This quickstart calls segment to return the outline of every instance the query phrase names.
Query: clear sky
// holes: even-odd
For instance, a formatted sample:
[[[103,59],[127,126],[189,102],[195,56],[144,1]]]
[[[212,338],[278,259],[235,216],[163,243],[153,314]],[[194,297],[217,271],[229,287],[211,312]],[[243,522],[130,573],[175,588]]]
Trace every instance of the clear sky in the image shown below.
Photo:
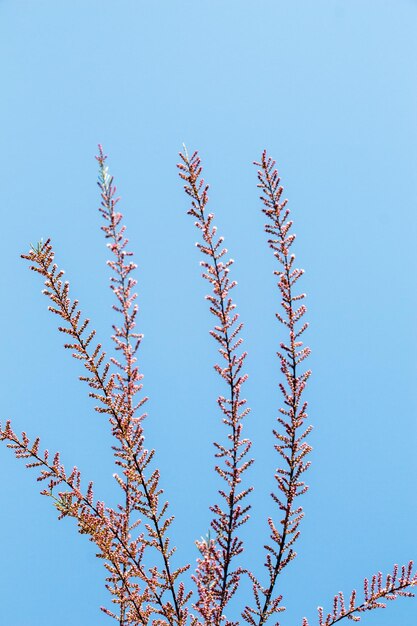
[[[297,263],[306,269],[303,289],[308,292],[312,378],[308,393],[313,452],[298,559],[287,569],[282,588],[288,609],[281,624],[300,624],[304,614],[315,624],[317,604],[329,607],[334,593],[361,587],[364,576],[417,556],[416,274],[417,106],[417,0],[200,0],[117,0],[0,0],[0,168],[2,181],[1,364],[2,395],[1,420],[13,418],[16,429],[40,435],[46,448],[61,450],[64,464],[77,466],[96,483],[96,495],[114,504],[113,470],[108,424],[92,410],[85,386],[78,382],[79,365],[65,352],[37,278],[19,257],[31,243],[50,236],[80,304],[108,345],[112,319],[105,250],[97,208],[95,150],[99,141],[109,153],[138,266],[140,315],[139,328],[145,335],[140,360],[148,396],[147,446],[156,447],[164,487],[176,519],[172,534],[182,561],[196,561],[194,540],[207,532],[209,508],[218,485],[213,473],[212,441],[220,431],[216,399],[222,387],[211,366],[218,358],[208,331],[211,325],[195,247],[196,234],[175,168],[182,142],[201,151],[217,223],[234,260],[235,296],[243,322],[249,379],[245,392],[252,410],[245,431],[254,441],[253,517],[245,532],[248,563],[259,572],[268,514],[275,514],[269,495],[276,459],[270,434],[279,406],[279,366],[275,353],[282,336],[273,315],[280,304],[273,276],[274,263],[265,243],[253,162],[265,146],[277,161],[295,224]],[[97,626],[111,622],[98,608],[109,600],[103,585],[104,570],[91,543],[77,534],[71,519],[58,523],[50,502],[39,495],[35,477],[4,447],[0,448],[1,626]],[[386,626],[415,624],[417,601],[402,599],[385,610],[363,616],[363,623]]]

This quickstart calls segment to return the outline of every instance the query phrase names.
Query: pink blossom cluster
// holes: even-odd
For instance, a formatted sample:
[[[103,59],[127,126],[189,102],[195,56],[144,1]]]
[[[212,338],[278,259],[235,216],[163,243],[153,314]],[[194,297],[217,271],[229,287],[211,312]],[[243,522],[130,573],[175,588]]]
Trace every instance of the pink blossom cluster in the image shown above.
[[[142,376],[136,361],[142,338],[136,327],[138,313],[135,270],[114,182],[106,164],[107,157],[99,145],[98,164],[101,202],[99,210],[104,222],[102,228],[109,252],[110,286],[115,298],[112,340],[117,357],[108,358],[88,318],[84,318],[62,270],[58,268],[51,240],[41,242],[22,257],[30,262],[30,269],[42,276],[50,310],[59,320],[58,330],[66,336],[65,348],[85,367],[80,379],[88,385],[89,395],[97,401],[96,411],[108,417],[112,434],[114,459],[117,471],[113,476],[120,490],[120,504],[114,509],[95,499],[91,481],[85,489],[77,466],[68,473],[57,454],[40,449],[40,438],[31,441],[25,432],[18,436],[9,420],[0,429],[0,437],[28,467],[36,469],[43,486],[41,494],[50,498],[60,518],[75,518],[80,533],[87,535],[96,546],[106,569],[106,585],[112,605],[101,609],[122,626],[134,625],[173,626],[236,626],[241,622],[233,607],[241,605],[240,617],[251,626],[261,626],[285,611],[280,583],[281,574],[296,556],[295,548],[304,514],[300,499],[308,489],[303,477],[310,464],[307,457],[312,448],[307,441],[312,427],[306,425],[307,407],[304,394],[311,372],[303,366],[311,351],[303,343],[306,324],[305,294],[297,289],[303,272],[295,263],[293,225],[274,161],[264,152],[256,165],[268,244],[275,258],[280,310],[275,314],[279,323],[278,355],[282,376],[279,387],[283,398],[273,433],[277,460],[271,515],[267,518],[269,538],[264,547],[264,581],[246,564],[240,528],[249,522],[251,487],[245,481],[252,464],[250,440],[244,435],[244,422],[250,412],[242,392],[247,378],[242,334],[243,328],[232,295],[236,283],[231,276],[234,261],[228,257],[223,237],[218,235],[213,213],[208,212],[208,186],[202,177],[202,166],[197,152],[180,154],[179,173],[191,205],[187,213],[194,219],[200,238],[196,245],[202,257],[201,266],[210,291],[206,297],[215,324],[210,332],[218,347],[219,359],[214,366],[223,386],[217,400],[225,434],[223,440],[215,442],[215,472],[219,480],[218,499],[209,507],[212,515],[210,534],[196,543],[198,551],[197,566],[187,581],[185,575],[191,565],[173,566],[169,531],[174,518],[164,497],[154,451],[144,448],[143,408],[148,398],[142,394]],[[385,607],[385,602],[413,595],[412,589],[417,583],[412,561],[399,570],[397,566],[384,578],[380,572],[365,582],[362,601],[353,590],[346,605],[343,593],[336,594],[329,614],[318,608],[318,626],[332,626],[343,619],[358,621],[364,612]],[[239,597],[243,576],[251,581],[251,597]],[[301,625],[310,626],[305,617]]]

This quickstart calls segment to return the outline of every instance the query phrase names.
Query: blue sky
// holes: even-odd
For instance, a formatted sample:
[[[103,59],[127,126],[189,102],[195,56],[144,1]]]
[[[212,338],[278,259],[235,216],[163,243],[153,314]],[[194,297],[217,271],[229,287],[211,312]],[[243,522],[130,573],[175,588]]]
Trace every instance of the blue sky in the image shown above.
[[[245,392],[252,410],[245,433],[254,440],[253,517],[245,532],[248,562],[259,571],[268,514],[274,511],[268,495],[276,461],[270,432],[279,407],[279,364],[274,354],[281,339],[274,314],[280,304],[272,273],[275,265],[265,243],[253,162],[265,146],[277,161],[295,224],[297,261],[306,271],[303,288],[308,294],[312,377],[308,393],[313,452],[298,559],[288,568],[283,587],[287,609],[281,624],[299,624],[305,614],[313,625],[319,603],[329,608],[334,593],[360,587],[364,576],[417,556],[416,290],[417,88],[417,2],[410,0],[187,1],[0,0],[2,235],[1,309],[2,339],[2,421],[11,417],[17,429],[40,435],[46,448],[60,450],[66,466],[77,464],[86,478],[95,480],[98,496],[114,502],[109,432],[77,378],[81,370],[65,351],[37,279],[19,258],[31,242],[50,236],[76,296],[104,340],[110,335],[112,303],[105,264],[106,252],[99,225],[95,154],[97,142],[103,143],[121,195],[129,236],[139,267],[140,331],[145,333],[140,360],[148,396],[147,443],[156,448],[163,484],[176,519],[172,535],[184,561],[195,562],[194,540],[206,532],[217,483],[213,473],[212,441],[221,431],[215,398],[222,389],[211,365],[218,359],[208,331],[211,327],[195,246],[196,235],[175,167],[182,142],[201,151],[216,221],[234,260],[235,296],[243,322],[249,379]],[[3,447],[0,452],[2,626],[84,626],[111,623],[97,608],[108,600],[103,584],[104,572],[91,543],[77,534],[70,519],[59,523],[48,499],[39,497],[35,477]],[[363,616],[363,623],[388,626],[413,623],[417,617],[417,600],[400,600],[386,610]]]

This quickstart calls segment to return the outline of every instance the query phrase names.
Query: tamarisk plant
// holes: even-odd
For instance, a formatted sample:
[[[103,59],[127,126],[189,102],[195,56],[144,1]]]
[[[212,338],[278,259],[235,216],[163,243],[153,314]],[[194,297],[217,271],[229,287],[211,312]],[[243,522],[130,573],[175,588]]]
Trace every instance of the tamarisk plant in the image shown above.
[[[256,164],[269,245],[277,264],[275,272],[282,308],[275,314],[280,324],[279,357],[281,368],[282,404],[273,433],[277,455],[276,488],[271,495],[274,508],[268,522],[270,537],[264,548],[265,581],[261,581],[243,560],[244,545],[238,530],[249,521],[251,486],[242,486],[242,478],[252,464],[250,440],[243,435],[243,422],[250,412],[241,390],[248,377],[244,369],[246,354],[242,349],[242,326],[231,294],[236,282],[229,276],[234,260],[228,259],[223,237],[218,235],[213,213],[208,212],[208,187],[202,177],[202,167],[197,151],[190,157],[185,149],[180,155],[179,173],[191,203],[189,211],[201,236],[197,247],[202,256],[201,266],[211,291],[206,297],[215,322],[210,334],[217,341],[220,359],[214,366],[225,386],[217,400],[226,434],[223,441],[214,443],[217,475],[220,481],[217,501],[211,507],[211,534],[196,543],[198,551],[197,566],[187,585],[183,576],[190,566],[172,567],[173,548],[168,533],[173,520],[160,485],[160,473],[155,467],[155,452],[144,447],[143,410],[147,398],[142,392],[142,376],[136,361],[142,337],[136,330],[137,308],[133,260],[118,204],[114,182],[106,164],[106,157],[100,145],[98,156],[102,227],[109,251],[110,285],[115,298],[112,342],[117,356],[108,359],[88,319],[82,316],[78,301],[71,297],[69,284],[57,265],[51,240],[34,245],[23,258],[30,262],[30,269],[42,276],[50,311],[59,318],[59,331],[67,337],[66,347],[85,367],[81,380],[89,386],[89,395],[97,401],[96,411],[108,417],[114,442],[112,448],[118,473],[113,474],[122,494],[116,510],[95,498],[91,481],[83,488],[79,469],[65,470],[59,454],[41,450],[39,437],[31,441],[25,432],[18,436],[9,420],[0,429],[0,437],[28,467],[38,469],[38,480],[46,485],[40,492],[51,499],[58,512],[58,518],[75,518],[80,534],[86,534],[95,545],[107,571],[106,586],[111,596],[112,609],[101,609],[122,626],[152,624],[156,626],[238,626],[239,620],[230,616],[230,600],[238,593],[242,577],[249,577],[252,587],[252,599],[242,598],[241,618],[251,626],[261,626],[285,610],[279,582],[282,572],[296,556],[295,548],[304,511],[298,500],[308,490],[303,477],[310,464],[306,457],[312,449],[307,440],[312,427],[306,425],[307,405],[303,395],[311,372],[303,366],[311,350],[302,343],[306,329],[304,295],[297,290],[304,271],[296,267],[292,248],[295,238],[275,163],[265,152]],[[411,597],[417,578],[412,561],[384,576],[380,572],[365,580],[362,600],[353,590],[346,604],[343,593],[336,593],[330,613],[318,608],[318,626],[332,626],[344,619],[359,621],[363,612],[386,607],[386,602],[402,596]],[[305,617],[301,626],[310,626]]]

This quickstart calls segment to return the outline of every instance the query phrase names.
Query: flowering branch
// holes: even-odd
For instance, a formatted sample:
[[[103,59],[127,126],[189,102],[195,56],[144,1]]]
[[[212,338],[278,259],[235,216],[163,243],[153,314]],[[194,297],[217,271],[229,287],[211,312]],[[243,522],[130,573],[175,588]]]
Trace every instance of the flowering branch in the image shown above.
[[[41,453],[39,436],[32,444],[24,431],[20,438],[13,430],[9,420],[4,428],[0,428],[0,439],[8,442],[7,447],[13,449],[17,459],[28,459],[27,468],[40,468],[40,473],[37,480],[42,482],[48,480],[48,488],[41,491],[41,494],[52,498],[59,513],[58,520],[68,516],[77,519],[80,534],[89,534],[91,541],[97,545],[100,551],[97,556],[108,561],[105,565],[111,576],[108,581],[120,580],[122,587],[117,597],[123,598],[124,605],[128,607],[129,624],[140,623],[146,625],[150,616],[154,611],[150,605],[143,607],[152,597],[149,591],[151,581],[145,573],[141,564],[145,546],[142,535],[130,542],[125,539],[123,528],[124,524],[123,515],[106,506],[100,500],[94,504],[93,495],[93,485],[90,481],[85,496],[81,491],[81,474],[75,466],[69,476],[60,461],[60,455],[56,452],[51,463],[48,450]],[[137,583],[133,584],[129,580],[133,577],[141,579],[146,585],[142,593]],[[60,491],[55,496],[55,489],[61,485],[66,486],[70,490]],[[158,604],[163,607],[160,595],[153,594]],[[101,608],[105,613],[113,615],[107,609]],[[121,563],[125,566],[122,572]]]
[[[398,577],[398,565],[394,565],[392,574],[387,574],[385,580],[385,585],[383,585],[383,575],[381,571],[371,577],[371,582],[365,577],[364,584],[364,599],[360,605],[356,600],[356,590],[353,590],[350,596],[348,607],[345,606],[345,601],[343,593],[341,592],[334,596],[333,607],[333,611],[324,618],[323,607],[318,607],[318,616],[319,626],[332,626],[338,622],[345,618],[358,622],[362,618],[357,614],[380,608],[386,608],[386,601],[392,601],[400,597],[414,597],[415,594],[407,590],[411,587],[417,585],[417,572],[413,573],[413,560],[406,565],[401,566],[401,573]],[[303,626],[309,626],[307,619],[303,618]]]
[[[126,226],[120,226],[122,214],[114,209],[120,198],[115,198],[116,188],[113,184],[113,177],[109,175],[108,168],[105,164],[107,157],[103,152],[102,146],[99,144],[99,153],[96,159],[99,165],[99,178],[98,183],[101,193],[101,207],[98,209],[107,223],[102,228],[106,238],[110,240],[107,246],[113,255],[114,259],[107,262],[112,271],[111,282],[110,286],[118,303],[113,305],[113,310],[122,316],[122,327],[113,326],[114,334],[112,338],[116,346],[116,350],[122,353],[123,363],[114,358],[110,359],[117,369],[117,382],[113,392],[118,394],[127,413],[127,426],[132,426],[135,420],[134,426],[138,432],[139,438],[143,438],[141,421],[145,418],[145,413],[135,419],[134,414],[148,400],[145,396],[134,407],[134,397],[142,388],[141,380],[143,376],[139,372],[138,368],[135,364],[136,356],[142,337],[139,333],[134,332],[135,324],[138,308],[135,302],[137,294],[131,292],[138,282],[130,275],[137,266],[132,262],[127,262],[132,253],[126,250],[128,241],[124,236]],[[124,537],[128,540],[132,503],[132,491],[129,476],[132,464],[131,458],[127,462],[125,481],[118,477],[123,486],[125,494],[124,517]],[[120,603],[120,626],[124,626],[125,616],[125,605]],[[124,466],[123,462],[118,459],[117,463]],[[119,458],[119,450],[115,455]]]
[[[223,468],[216,464],[215,471],[227,483],[228,491],[218,490],[226,505],[224,509],[217,504],[210,508],[215,516],[211,523],[216,535],[216,540],[196,542],[202,556],[195,577],[199,593],[199,601],[195,606],[207,623],[219,624],[224,619],[223,610],[238,588],[242,568],[231,570],[232,560],[243,551],[243,542],[237,535],[237,529],[248,520],[250,505],[241,505],[242,500],[252,491],[252,487],[238,491],[243,472],[253,463],[252,459],[244,460],[252,445],[248,439],[242,439],[242,421],[249,411],[245,406],[247,400],[241,399],[241,388],[248,376],[242,372],[246,352],[235,355],[243,340],[240,335],[243,324],[238,321],[238,314],[234,312],[236,307],[229,294],[237,282],[229,280],[229,271],[234,260],[222,261],[227,251],[223,246],[223,237],[217,236],[217,228],[213,225],[214,215],[205,213],[208,200],[208,186],[201,177],[202,169],[200,159],[196,151],[190,159],[186,151],[180,154],[182,162],[178,165],[180,177],[185,181],[184,189],[191,198],[191,207],[187,213],[196,219],[195,225],[201,232],[203,243],[196,244],[201,253],[208,259],[200,263],[204,270],[203,276],[211,285],[214,292],[206,297],[210,304],[210,311],[217,319],[215,327],[209,332],[219,345],[219,352],[225,363],[215,365],[215,370],[226,381],[229,391],[229,397],[219,396],[218,403],[224,416],[222,421],[229,429],[228,438],[230,442],[228,447],[215,442],[216,457],[224,462]]]
[[[307,404],[301,398],[311,371],[299,372],[299,365],[310,355],[310,348],[304,347],[300,338],[309,325],[301,322],[307,308],[302,304],[298,307],[298,302],[305,298],[305,294],[294,294],[294,286],[305,271],[294,267],[295,255],[289,252],[296,236],[289,233],[293,222],[288,219],[287,199],[281,202],[282,189],[274,161],[263,151],[261,163],[254,163],[261,168],[258,172],[258,187],[262,192],[261,199],[264,205],[263,212],[269,220],[264,229],[270,237],[268,243],[279,265],[279,269],[274,272],[278,279],[278,286],[282,299],[283,314],[277,313],[276,317],[288,332],[288,339],[280,344],[279,357],[284,380],[279,386],[284,399],[285,408],[278,409],[282,416],[277,419],[282,430],[273,430],[276,441],[275,448],[285,463],[284,468],[278,468],[275,475],[278,492],[270,494],[284,517],[280,520],[281,529],[277,528],[271,517],[268,520],[271,536],[272,545],[266,545],[266,565],[269,577],[269,585],[265,588],[251,575],[256,608],[246,607],[242,616],[253,626],[262,626],[271,615],[284,610],[280,605],[283,596],[273,597],[274,588],[279,575],[285,567],[297,555],[292,548],[299,535],[298,527],[303,516],[302,506],[294,507],[295,499],[306,492],[308,488],[301,479],[301,475],[308,469],[310,463],[305,461],[305,457],[311,450],[310,445],[304,441],[312,429],[304,426]]]
[[[136,458],[130,454],[130,450],[136,450],[149,455],[143,468],[149,463],[154,454],[154,449],[149,453],[143,450],[143,433],[142,424],[145,414],[136,417],[136,412],[147,400],[146,396],[134,405],[134,396],[143,388],[140,382],[143,377],[136,366],[136,354],[143,336],[134,332],[138,308],[135,302],[138,293],[131,292],[138,282],[130,275],[137,265],[126,260],[133,254],[126,250],[129,241],[125,236],[126,227],[121,223],[123,215],[115,210],[119,198],[115,198],[116,188],[105,164],[107,158],[99,144],[99,153],[96,158],[99,164],[99,185],[102,200],[100,211],[107,223],[102,228],[106,238],[110,240],[108,246],[115,258],[107,263],[113,273],[110,286],[117,300],[114,310],[121,315],[123,322],[121,327],[113,325],[114,334],[112,338],[116,346],[116,350],[122,353],[123,363],[113,357],[111,361],[118,370],[112,395],[117,397],[125,412],[125,419],[123,440],[120,448],[114,448],[118,464],[122,467],[126,478],[126,503],[125,508],[127,520],[134,502],[137,487],[135,487],[135,472],[139,474],[140,493],[142,501],[145,500],[145,510],[142,504],[138,509],[151,520],[152,525],[146,525],[151,540],[150,544],[158,550],[162,556],[164,567],[162,574],[163,588],[171,593],[176,621],[180,624],[185,620],[187,613],[182,608],[185,603],[184,587],[181,582],[178,593],[175,590],[175,579],[188,568],[188,565],[171,572],[170,559],[176,548],[170,549],[169,540],[165,534],[173,520],[173,516],[164,519],[168,506],[166,502],[159,511],[159,496],[164,492],[158,488],[159,470],[155,470],[150,479],[146,481]]]

